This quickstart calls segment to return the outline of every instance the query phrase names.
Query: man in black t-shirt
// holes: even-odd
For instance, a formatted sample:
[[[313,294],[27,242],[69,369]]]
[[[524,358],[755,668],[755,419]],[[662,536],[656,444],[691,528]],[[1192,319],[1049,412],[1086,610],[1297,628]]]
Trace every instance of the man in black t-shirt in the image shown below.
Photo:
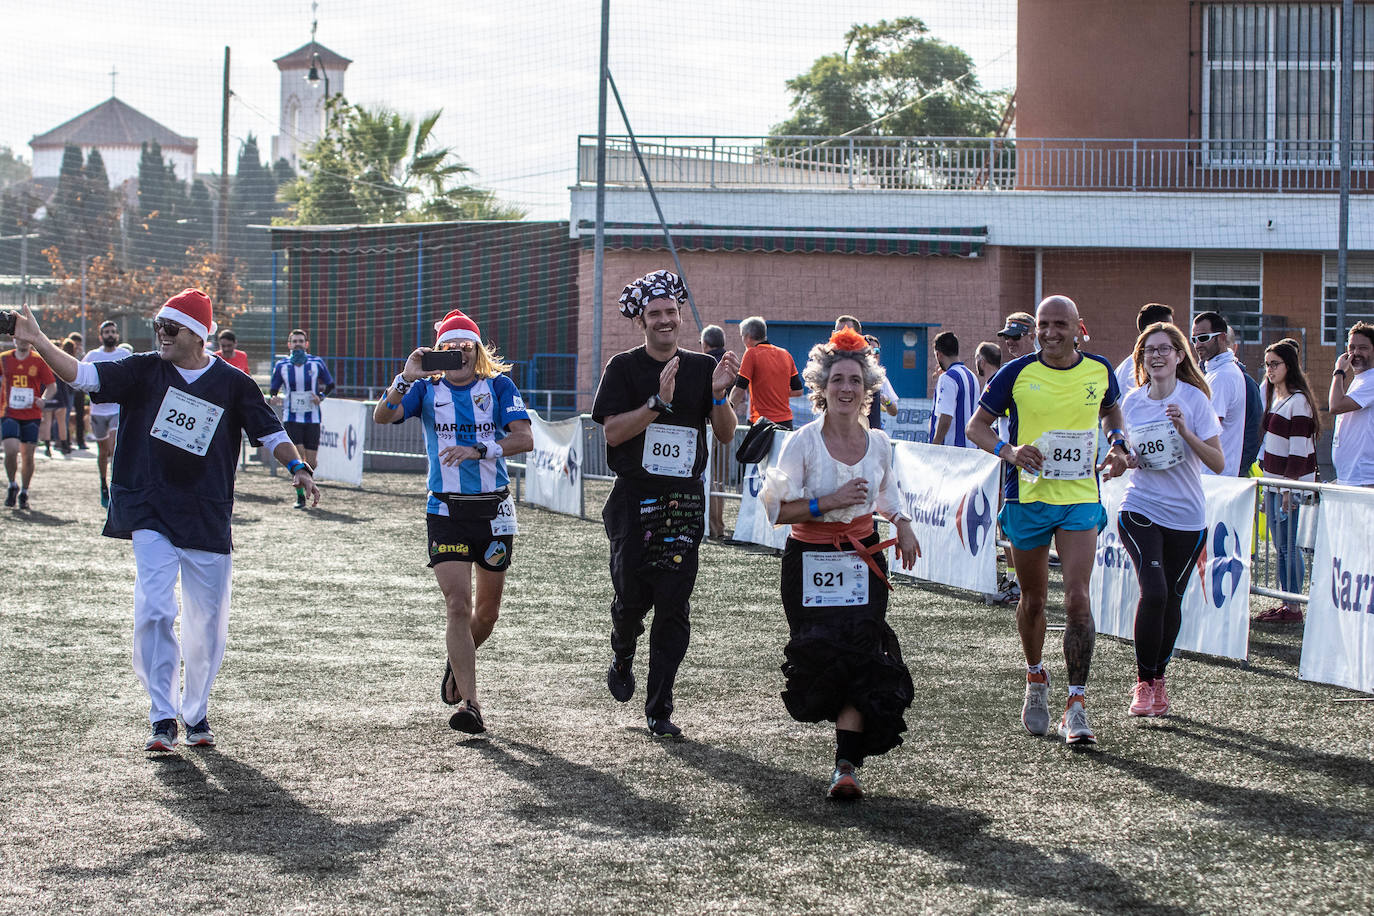
[[[608,464],[617,477],[602,514],[610,544],[610,570],[615,596],[611,606],[613,659],[607,674],[608,689],[618,702],[627,702],[634,693],[633,657],[649,611],[655,612],[651,633],[645,709],[650,735],[681,740],[681,729],[671,721],[675,677],[690,640],[690,601],[698,566],[698,547],[704,532],[705,495],[701,476],[707,462],[706,421],[720,443],[732,443],[737,419],[726,398],[738,372],[738,356],[729,350],[720,359],[677,348],[681,320],[679,304],[687,298],[684,284],[675,274],[661,269],[629,284],[620,298],[620,311],[644,333],[645,345],[613,356],[606,367],[595,398],[591,417],[604,426]]]
[[[146,751],[173,751],[177,745],[179,716],[186,727],[183,744],[202,747],[216,744],[207,715],[210,692],[226,648],[232,567],[230,517],[242,433],[266,446],[293,475],[293,482],[319,501],[319,489],[254,380],[227,363],[208,357],[203,343],[214,331],[209,297],[190,288],[166,301],[153,321],[158,351],[106,362],[82,363],[46,339],[26,307],[14,335],[30,342],[57,377],[90,394],[93,403],[117,403],[121,406],[105,535],[132,540],[135,563],[133,667],[149,696],[152,733],[145,744]],[[173,627],[181,610],[180,642]],[[180,577],[180,609],[175,591]]]

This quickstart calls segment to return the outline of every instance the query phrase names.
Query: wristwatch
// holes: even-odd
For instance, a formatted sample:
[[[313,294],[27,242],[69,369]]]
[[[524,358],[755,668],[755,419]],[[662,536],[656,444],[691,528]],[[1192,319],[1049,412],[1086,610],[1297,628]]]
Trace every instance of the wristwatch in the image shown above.
[[[488,452],[488,446],[483,442],[476,442],[474,448],[477,452],[480,459],[486,459]]]
[[[650,397],[646,403],[646,407],[657,414],[672,412],[671,404],[663,400],[660,395],[655,394]]]
[[[1333,377],[1338,376],[1345,378],[1347,374],[1347,371],[1343,369],[1337,368],[1332,373]]]

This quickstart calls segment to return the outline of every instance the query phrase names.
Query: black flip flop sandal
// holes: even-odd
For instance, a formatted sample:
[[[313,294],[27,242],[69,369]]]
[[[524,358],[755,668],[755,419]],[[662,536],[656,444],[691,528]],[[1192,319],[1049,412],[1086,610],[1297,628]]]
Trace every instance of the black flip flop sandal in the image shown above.
[[[471,734],[479,734],[485,731],[485,726],[479,708],[465,699],[450,719],[450,727],[455,730]]]
[[[441,699],[444,704],[452,706],[457,705],[462,701],[450,663],[446,660],[445,670],[441,680]]]

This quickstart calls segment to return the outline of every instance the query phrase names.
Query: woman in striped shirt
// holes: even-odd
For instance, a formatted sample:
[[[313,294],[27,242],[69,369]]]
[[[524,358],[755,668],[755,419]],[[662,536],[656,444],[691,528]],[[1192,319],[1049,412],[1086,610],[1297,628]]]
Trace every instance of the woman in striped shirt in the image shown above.
[[[1310,387],[1299,362],[1298,344],[1293,339],[1285,339],[1267,347],[1264,358],[1266,379],[1261,468],[1266,476],[1313,482],[1316,478],[1316,440],[1320,432],[1320,421],[1314,410]],[[1304,577],[1303,554],[1296,544],[1300,495],[1297,490],[1266,488],[1265,505],[1271,544],[1276,554],[1279,590],[1297,593],[1302,592]],[[1285,602],[1257,615],[1256,620],[1266,622],[1299,622],[1304,618],[1300,609]]]

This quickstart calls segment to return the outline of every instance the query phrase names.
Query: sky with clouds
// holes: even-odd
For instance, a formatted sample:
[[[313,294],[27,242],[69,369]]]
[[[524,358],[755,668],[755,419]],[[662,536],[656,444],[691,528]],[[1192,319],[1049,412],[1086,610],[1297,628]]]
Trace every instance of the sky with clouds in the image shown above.
[[[346,94],[352,102],[386,105],[414,115],[443,108],[435,139],[457,151],[476,172],[474,181],[543,219],[568,218],[568,187],[574,183],[577,136],[596,132],[600,0],[509,0],[505,2],[321,0],[317,9],[318,41],[353,61],[346,74]],[[172,4],[122,0],[50,0],[40,3],[2,0],[0,37],[0,143],[31,159],[29,140],[109,98],[113,68],[118,97],[178,133],[199,139],[198,170],[218,171],[223,47],[232,48],[231,167],[243,138],[254,133],[265,155],[277,128],[281,79],[272,60],[309,41],[312,12],[310,0],[237,0]],[[636,132],[643,134],[759,135],[789,115],[785,80],[806,70],[817,56],[843,49],[843,34],[852,24],[913,15],[923,19],[935,35],[971,53],[984,88],[1011,88],[1015,80],[1015,0],[844,0],[611,0],[610,65]],[[613,104],[608,132],[622,133]]]

